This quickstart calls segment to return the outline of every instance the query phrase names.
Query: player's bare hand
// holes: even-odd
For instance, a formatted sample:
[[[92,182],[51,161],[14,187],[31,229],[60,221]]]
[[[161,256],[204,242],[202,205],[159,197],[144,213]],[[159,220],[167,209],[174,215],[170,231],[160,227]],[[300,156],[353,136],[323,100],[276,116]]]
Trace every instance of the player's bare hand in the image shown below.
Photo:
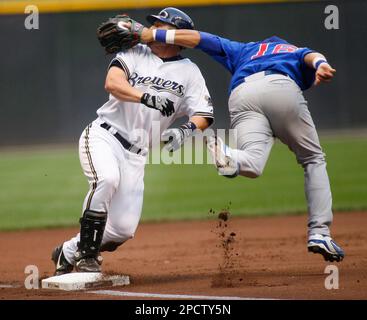
[[[147,106],[147,107],[155,109],[160,111],[162,115],[167,117],[171,116],[174,112],[175,110],[173,101],[167,98],[158,96],[159,95],[151,95],[148,93],[144,93],[141,98],[141,103]]]
[[[315,86],[321,83],[322,82],[330,82],[331,80],[334,76],[336,72],[336,70],[331,67],[328,63],[321,63],[316,72]]]
[[[153,35],[152,28],[150,28],[144,27],[143,31],[142,32],[141,37],[140,39],[141,43],[148,43],[153,41],[154,39],[153,40]]]

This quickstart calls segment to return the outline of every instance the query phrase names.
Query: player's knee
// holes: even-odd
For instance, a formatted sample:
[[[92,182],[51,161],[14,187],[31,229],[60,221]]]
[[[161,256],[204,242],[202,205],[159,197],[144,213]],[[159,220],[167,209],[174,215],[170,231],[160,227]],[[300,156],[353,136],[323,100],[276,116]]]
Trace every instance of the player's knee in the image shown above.
[[[247,171],[242,171],[241,170],[240,175],[244,176],[248,178],[254,179],[260,177],[262,175],[262,171],[254,170],[245,170]]]
[[[264,168],[264,166],[256,165],[251,165],[253,166],[249,167],[242,171],[241,169],[240,174],[241,175],[250,178],[254,179],[259,177],[262,175]]]
[[[135,232],[135,228],[125,228],[119,231],[119,241],[124,242],[130,239],[134,238]]]
[[[115,251],[117,248],[130,239],[134,238],[134,231],[125,229],[123,230],[114,231],[110,230],[109,232],[105,232],[104,236],[105,240],[105,241],[101,246],[100,251],[102,252],[106,251],[111,252]]]
[[[118,243],[122,243],[134,237],[137,226],[136,223],[132,223],[128,221],[126,220],[128,219],[121,219],[121,222],[117,223],[114,224],[114,238],[113,240]]]
[[[258,171],[253,171],[249,173],[248,176],[249,178],[254,179],[260,177],[262,174],[262,172]]]
[[[314,153],[316,154],[312,154],[306,157],[298,157],[298,163],[299,163],[304,167],[314,164],[323,164],[326,162],[324,153]]]
[[[110,243],[105,251],[113,251],[117,249],[117,247],[121,245],[134,237],[134,232],[133,232],[129,230],[120,230],[119,233],[114,236],[113,241],[110,242]]]

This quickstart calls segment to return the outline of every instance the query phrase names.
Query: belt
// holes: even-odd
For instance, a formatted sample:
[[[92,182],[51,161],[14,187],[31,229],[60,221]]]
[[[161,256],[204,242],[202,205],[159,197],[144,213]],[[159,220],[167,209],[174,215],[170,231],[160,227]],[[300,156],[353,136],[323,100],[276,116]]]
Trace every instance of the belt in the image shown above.
[[[278,74],[286,76],[288,76],[287,74],[282,72],[270,70],[266,70],[265,72],[265,76],[274,74]]]
[[[111,132],[113,135],[121,144],[126,150],[133,152],[139,155],[142,150],[129,142],[118,133],[119,132],[113,133]],[[108,131],[112,127],[106,123],[103,123],[99,125]]]
[[[265,70],[251,75],[244,78],[243,81],[245,82],[253,80],[257,80],[263,78],[264,76],[273,75],[277,75],[275,74],[286,76],[288,77],[289,76],[285,73],[277,71],[271,70]]]

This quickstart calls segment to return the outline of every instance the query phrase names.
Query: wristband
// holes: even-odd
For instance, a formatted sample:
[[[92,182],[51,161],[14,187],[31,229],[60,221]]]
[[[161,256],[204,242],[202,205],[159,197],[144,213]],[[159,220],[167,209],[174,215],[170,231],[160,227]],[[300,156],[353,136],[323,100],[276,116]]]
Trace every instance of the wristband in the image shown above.
[[[194,134],[193,133],[196,129],[197,128],[195,124],[192,122],[190,121],[180,126],[179,128],[182,134],[182,137],[185,139],[190,136]]]
[[[161,29],[156,29],[155,37],[154,37],[155,39],[154,40],[156,41],[165,43],[166,41],[166,32],[168,31]]]
[[[174,44],[175,34],[175,30],[168,30],[158,29],[154,29],[153,32],[153,40],[156,41],[165,43],[170,44]]]
[[[166,35],[166,39],[165,39],[167,44],[174,44],[175,34],[176,31],[174,30],[167,30]]]
[[[320,65],[320,64],[324,63],[328,63],[327,60],[323,59],[325,58],[318,57],[314,59],[312,64],[313,64],[314,69],[317,70]]]
[[[189,130],[193,131],[197,128],[195,124],[192,122],[190,121],[180,126],[181,129],[185,130]]]

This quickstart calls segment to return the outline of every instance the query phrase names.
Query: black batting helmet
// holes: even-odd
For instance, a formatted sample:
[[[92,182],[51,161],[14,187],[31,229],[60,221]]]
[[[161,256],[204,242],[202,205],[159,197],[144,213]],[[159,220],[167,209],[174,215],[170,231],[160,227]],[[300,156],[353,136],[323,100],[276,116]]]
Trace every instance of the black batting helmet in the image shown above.
[[[160,11],[158,15],[148,15],[146,19],[149,23],[153,25],[155,21],[160,21],[174,26],[178,29],[194,29],[194,24],[192,20],[187,14],[177,8],[169,7]]]

